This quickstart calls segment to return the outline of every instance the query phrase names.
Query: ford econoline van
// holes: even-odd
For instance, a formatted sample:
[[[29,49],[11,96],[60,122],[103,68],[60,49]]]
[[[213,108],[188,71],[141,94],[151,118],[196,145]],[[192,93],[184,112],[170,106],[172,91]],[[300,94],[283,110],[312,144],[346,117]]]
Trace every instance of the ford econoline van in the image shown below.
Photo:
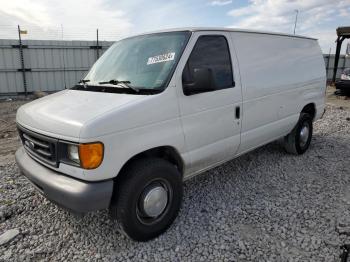
[[[16,160],[21,171],[43,195],[53,202],[75,212],[86,212],[109,208],[111,216],[118,221],[119,230],[134,240],[143,241],[153,238],[165,231],[176,217],[181,206],[183,181],[267,143],[282,138],[287,152],[300,155],[308,150],[312,136],[313,122],[321,117],[325,108],[326,73],[322,52],[316,39],[300,36],[232,29],[200,28],[185,28],[138,35],[118,41],[101,56],[88,73],[76,86],[31,102],[19,108],[16,119],[22,146],[16,153]]]

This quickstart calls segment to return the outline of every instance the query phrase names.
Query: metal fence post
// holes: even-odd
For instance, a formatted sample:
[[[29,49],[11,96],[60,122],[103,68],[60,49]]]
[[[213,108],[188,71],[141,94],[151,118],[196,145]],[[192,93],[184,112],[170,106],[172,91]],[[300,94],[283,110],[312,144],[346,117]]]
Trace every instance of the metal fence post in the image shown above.
[[[64,88],[67,89],[66,78],[66,71],[65,54],[65,50],[66,50],[65,48],[63,45],[62,49],[62,54],[61,58],[62,56],[63,68],[63,76]],[[64,37],[63,30],[63,26],[61,23],[61,39],[63,44],[64,45]]]
[[[327,61],[326,70],[326,77],[328,81],[329,70],[330,58],[331,53],[331,49],[330,47]]]
[[[27,96],[27,87],[25,71],[24,62],[23,49],[21,37],[21,32],[20,27],[18,24],[18,28],[19,44],[20,60],[21,64],[21,68],[23,80],[23,84],[24,88],[25,96]]]
[[[97,40],[96,44],[97,48],[96,46],[96,52],[97,57],[96,61],[99,57],[99,32],[97,28],[96,33]]]

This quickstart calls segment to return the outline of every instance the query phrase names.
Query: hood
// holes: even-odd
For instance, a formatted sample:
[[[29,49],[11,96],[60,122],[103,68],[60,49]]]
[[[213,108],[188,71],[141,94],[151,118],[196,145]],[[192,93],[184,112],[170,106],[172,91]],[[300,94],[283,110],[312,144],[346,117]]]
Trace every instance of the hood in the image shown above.
[[[140,95],[134,95],[83,91],[73,90],[65,90],[60,92],[59,92],[31,102],[20,107],[17,113],[16,119],[17,123],[32,130],[48,134],[48,135],[53,134],[57,137],[62,139],[67,138],[79,138],[81,129],[84,124],[100,115],[117,108],[141,99],[146,96]]]

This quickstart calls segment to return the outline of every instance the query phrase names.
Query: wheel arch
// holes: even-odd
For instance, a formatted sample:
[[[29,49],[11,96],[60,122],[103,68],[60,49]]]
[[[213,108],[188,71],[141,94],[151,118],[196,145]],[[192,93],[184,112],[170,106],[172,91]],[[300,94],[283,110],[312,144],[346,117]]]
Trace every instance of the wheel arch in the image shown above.
[[[313,118],[311,119],[314,120],[316,115],[316,107],[315,103],[309,103],[305,105],[302,110],[301,113],[306,113],[311,114],[309,115]]]
[[[159,158],[166,160],[175,165],[179,172],[180,172],[182,176],[184,172],[184,162],[180,154],[177,149],[171,146],[160,146],[149,149],[148,149],[135,155],[125,162],[115,179],[116,180],[120,179],[123,175],[125,169],[137,159],[154,157]]]

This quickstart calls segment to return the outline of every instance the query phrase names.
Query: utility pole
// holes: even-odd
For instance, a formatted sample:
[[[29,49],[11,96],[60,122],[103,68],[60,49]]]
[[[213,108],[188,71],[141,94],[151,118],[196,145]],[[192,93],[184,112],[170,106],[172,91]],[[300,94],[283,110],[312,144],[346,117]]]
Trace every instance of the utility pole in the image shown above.
[[[296,14],[295,20],[294,31],[294,36],[295,34],[296,28],[298,16],[299,10],[297,9],[295,10]]]

